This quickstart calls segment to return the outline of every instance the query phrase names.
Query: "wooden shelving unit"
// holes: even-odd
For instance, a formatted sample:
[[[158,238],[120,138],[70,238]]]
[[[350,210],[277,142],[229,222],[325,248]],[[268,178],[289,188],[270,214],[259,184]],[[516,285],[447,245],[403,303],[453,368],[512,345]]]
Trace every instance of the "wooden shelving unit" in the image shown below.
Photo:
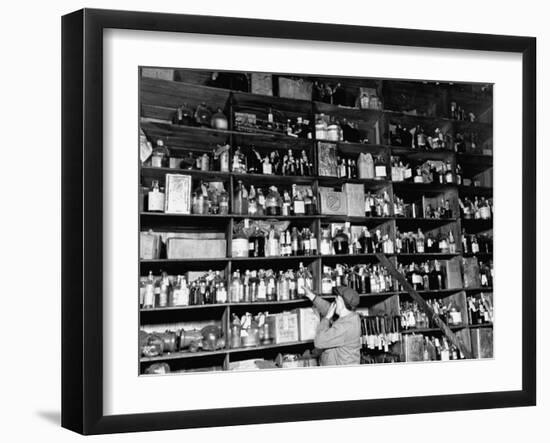
[[[396,155],[417,160],[432,159],[450,159],[454,169],[457,162],[463,166],[465,175],[478,173],[492,167],[492,156],[478,152],[458,153],[451,150],[416,151],[406,147],[390,145],[388,130],[389,124],[417,122],[426,126],[446,128],[453,136],[459,132],[478,131],[485,137],[479,141],[482,148],[492,147],[492,97],[476,98],[465,88],[454,85],[433,85],[432,89],[438,93],[432,97],[441,113],[430,116],[416,115],[395,109],[399,104],[395,94],[403,89],[406,82],[367,79],[370,85],[377,84],[379,98],[390,107],[385,110],[363,110],[312,101],[296,100],[229,90],[193,83],[153,79],[142,77],[140,81],[140,126],[150,140],[162,139],[171,151],[210,152],[215,145],[228,143],[233,151],[237,146],[285,149],[289,147],[307,151],[310,158],[314,160],[315,176],[297,177],[159,168],[140,165],[141,185],[150,185],[152,180],[163,181],[166,173],[189,174],[193,180],[223,181],[231,198],[238,180],[259,186],[273,185],[308,184],[317,193],[319,186],[337,186],[347,183],[363,184],[366,190],[388,189],[392,208],[395,196],[450,195],[457,203],[459,197],[470,196],[492,197],[492,188],[391,181],[391,156]],[[321,113],[359,121],[375,134],[372,144],[333,142],[342,155],[355,157],[361,152],[383,153],[387,160],[388,180],[345,179],[318,175],[317,154],[318,140],[296,138],[277,133],[236,131],[233,124],[234,111],[252,108],[264,112],[268,107],[286,115],[300,115],[313,123],[317,114]],[[212,226],[226,233],[229,256],[232,227],[243,219],[274,219],[309,224],[318,239],[322,225],[337,222],[344,222],[371,227],[387,224],[393,237],[396,231],[451,229],[459,235],[463,228],[469,234],[492,230],[492,220],[462,220],[457,211],[452,218],[358,217],[327,215],[294,216],[186,215],[143,212],[139,214],[140,230],[155,229],[166,232],[170,229],[180,230],[186,227]],[[320,255],[260,258],[233,258],[170,260],[140,260],[140,275],[144,276],[151,270],[157,274],[161,270],[181,274],[189,270],[224,270],[228,289],[232,270],[263,267],[286,270],[303,262],[313,271],[316,289],[321,288],[321,272],[323,264],[348,263],[377,263],[375,254],[329,256]],[[140,325],[152,325],[164,322],[173,323],[195,311],[220,322],[227,339],[230,315],[235,312],[242,314],[248,309],[276,312],[309,305],[306,299],[273,302],[235,303],[150,309],[140,309]],[[312,341],[305,341],[245,348],[195,352],[180,352],[139,360],[142,371],[150,362],[165,361],[172,362],[202,360],[197,365],[225,367],[241,355],[272,356],[274,352],[312,348]],[[170,121],[177,106],[186,103],[193,108],[204,102],[212,108],[221,108],[230,121],[228,130],[173,125]],[[473,123],[449,119],[445,113],[451,100],[461,99],[475,104],[485,120]],[[441,298],[456,294],[463,297],[482,292],[492,292],[492,287],[447,289],[438,291],[418,291],[423,298]],[[459,249],[456,254],[388,254],[395,263],[468,256]],[[394,298],[394,305],[399,306],[399,299],[407,294],[402,291],[361,294],[361,306],[369,306],[382,298]],[[451,329],[491,328],[493,324],[465,325]],[[404,333],[433,334],[437,329],[406,330]],[[482,261],[492,258],[492,254],[476,254]],[[460,248],[460,237],[456,236],[457,248]]]

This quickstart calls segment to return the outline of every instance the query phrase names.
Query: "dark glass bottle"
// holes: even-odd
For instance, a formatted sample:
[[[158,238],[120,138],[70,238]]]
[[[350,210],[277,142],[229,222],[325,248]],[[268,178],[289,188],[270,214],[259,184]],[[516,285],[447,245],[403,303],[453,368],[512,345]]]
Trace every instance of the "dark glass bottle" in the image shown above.
[[[336,255],[348,254],[349,250],[349,240],[348,236],[344,232],[341,227],[335,236],[334,235],[333,242],[333,247]]]

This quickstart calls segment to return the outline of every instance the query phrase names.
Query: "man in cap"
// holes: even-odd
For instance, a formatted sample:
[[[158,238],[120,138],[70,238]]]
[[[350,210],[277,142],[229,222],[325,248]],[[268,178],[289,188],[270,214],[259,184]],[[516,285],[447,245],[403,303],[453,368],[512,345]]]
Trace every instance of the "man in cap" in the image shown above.
[[[335,288],[335,301],[330,303],[306,288],[306,295],[321,314],[322,318],[317,330],[314,342],[315,347],[321,351],[320,364],[324,366],[333,365],[345,365],[360,364],[360,351],[361,323],[359,315],[355,310],[359,304],[359,296],[355,290],[344,286]],[[333,321],[334,314],[339,317]]]

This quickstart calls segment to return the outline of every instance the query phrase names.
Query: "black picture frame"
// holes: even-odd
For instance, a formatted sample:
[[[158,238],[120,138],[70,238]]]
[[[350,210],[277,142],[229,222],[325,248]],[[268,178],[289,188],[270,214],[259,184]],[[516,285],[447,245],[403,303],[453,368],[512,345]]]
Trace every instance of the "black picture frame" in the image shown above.
[[[95,434],[343,418],[536,405],[536,113],[536,38],[524,37],[309,23],[141,12],[83,9],[62,17],[62,426],[83,434]],[[522,248],[522,389],[514,391],[282,405],[106,416],[103,412],[102,278],[103,192],[102,178],[103,32],[107,28],[309,40],[508,52],[521,54],[523,71],[522,170],[523,219]]]

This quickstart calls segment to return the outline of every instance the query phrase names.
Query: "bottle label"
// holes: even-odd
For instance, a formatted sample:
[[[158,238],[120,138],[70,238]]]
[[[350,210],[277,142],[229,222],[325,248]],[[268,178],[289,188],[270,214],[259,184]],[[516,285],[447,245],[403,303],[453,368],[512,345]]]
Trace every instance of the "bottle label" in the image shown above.
[[[382,166],[376,166],[375,169],[375,173],[376,177],[386,177],[386,166],[384,165]]]
[[[153,155],[151,158],[151,166],[154,167],[158,167],[158,168],[162,167],[162,162],[163,156],[157,155]]]
[[[294,212],[296,215],[301,214],[301,215],[305,214],[305,206],[303,201],[296,201],[295,199],[294,204]]]

